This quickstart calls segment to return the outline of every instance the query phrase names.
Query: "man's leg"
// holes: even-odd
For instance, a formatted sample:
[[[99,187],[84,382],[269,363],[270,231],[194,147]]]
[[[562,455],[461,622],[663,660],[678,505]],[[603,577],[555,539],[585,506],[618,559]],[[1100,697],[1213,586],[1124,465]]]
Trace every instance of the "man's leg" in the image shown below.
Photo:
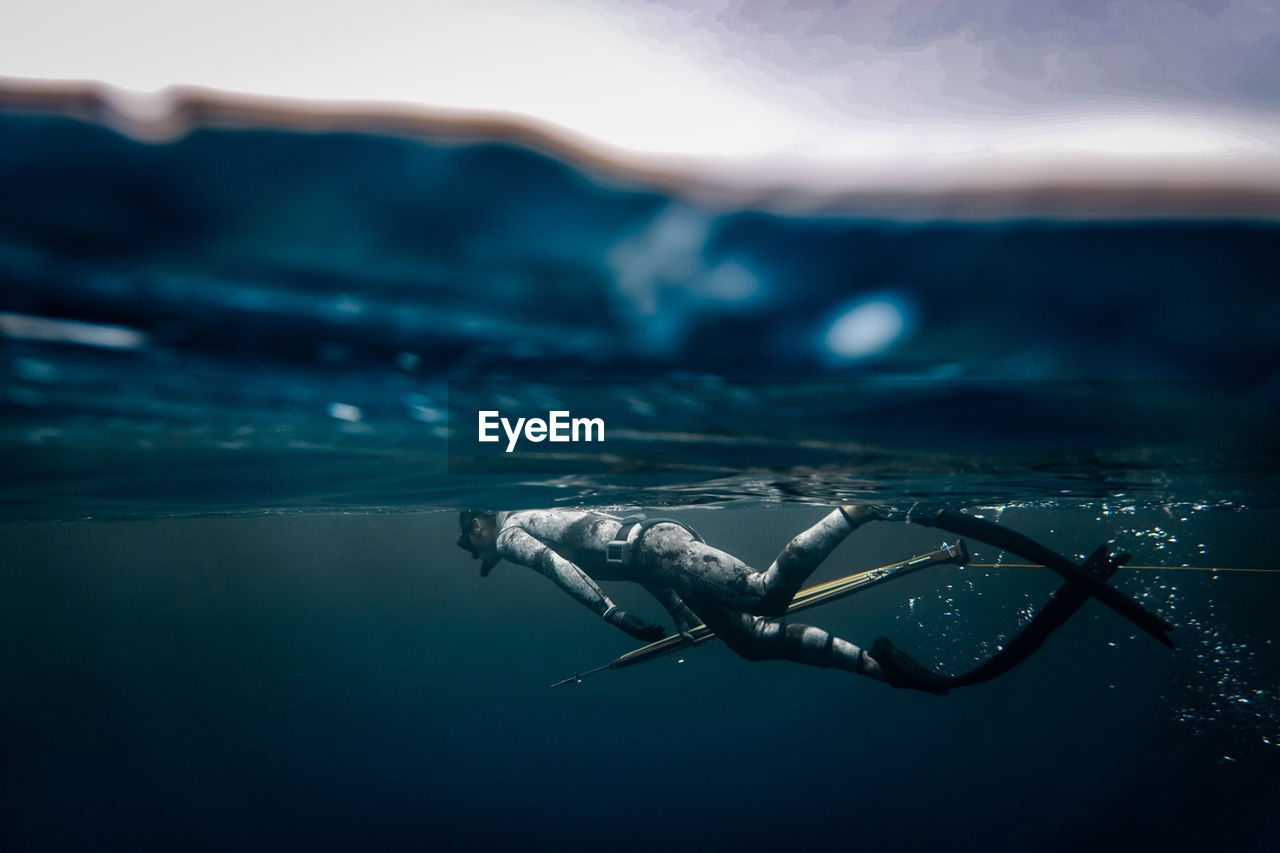
[[[884,681],[880,667],[870,654],[851,643],[814,626],[797,623],[789,624],[711,605],[693,606],[705,624],[733,650],[746,660],[788,660],[815,666],[842,669]]]
[[[766,616],[782,616],[803,583],[822,561],[854,530],[878,516],[871,510],[863,507],[846,506],[832,511],[819,522],[793,539],[766,571],[760,571],[747,565],[732,555],[692,538],[684,528],[669,524],[658,524],[646,531],[635,566],[636,576],[644,582],[674,588],[687,602],[696,598],[722,608]]]
[[[873,510],[859,506],[842,506],[831,512],[816,524],[791,540],[766,571],[759,576],[761,596],[759,603],[749,609],[751,613],[766,616],[781,616],[803,584],[823,560],[851,533],[863,524],[878,517]]]

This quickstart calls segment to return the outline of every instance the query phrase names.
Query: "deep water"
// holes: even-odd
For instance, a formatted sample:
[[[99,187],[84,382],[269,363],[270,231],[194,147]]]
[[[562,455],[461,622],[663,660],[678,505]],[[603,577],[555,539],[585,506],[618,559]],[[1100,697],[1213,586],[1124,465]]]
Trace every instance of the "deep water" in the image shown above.
[[[7,849],[511,849],[1276,850],[1280,778],[1276,568],[1278,355],[1273,223],[1244,221],[908,222],[711,209],[505,143],[453,144],[370,135],[203,129],[158,146],[54,115],[6,113],[0,125],[0,653],[0,845]],[[486,580],[454,542],[459,508],[561,506],[658,509],[691,522],[710,542],[760,566],[834,503],[946,506],[991,518],[1078,559],[1109,539],[1135,557],[1112,583],[1176,625],[1174,652],[1092,601],[1027,662],[1001,679],[938,698],[796,664],[743,662],[719,644],[550,690],[550,683],[603,664],[634,646],[531,571],[503,564]],[[882,633],[933,667],[961,672],[993,653],[1048,599],[1057,577],[973,542],[977,566],[926,569],[804,616],[863,646]],[[473,441],[477,410],[529,415],[563,407],[607,421],[604,444],[490,450]],[[938,532],[883,522],[858,531],[813,578],[816,582],[937,548]],[[655,621],[662,613],[640,588],[609,593]]]
[[[1172,652],[1092,602],[1034,656],[1001,679],[939,697],[897,690],[850,675],[777,662],[746,663],[718,643],[553,690],[549,683],[601,664],[636,645],[526,569],[503,564],[483,580],[466,554],[451,546],[457,523],[452,513],[357,514],[6,526],[2,633],[5,683],[3,827],[12,849],[351,848],[509,849],[524,846],[644,850],[673,842],[704,849],[765,845],[914,850],[1273,849],[1278,838],[1272,806],[1280,789],[1280,659],[1274,619],[1277,574],[1173,570],[1180,564],[1273,570],[1268,541],[1277,514],[1187,508],[1175,516],[1118,502],[1101,507],[987,509],[987,515],[1078,556],[1113,535],[1142,564],[1170,570],[1122,569],[1115,584],[1179,626]],[[937,567],[811,611],[804,618],[864,644],[881,632],[932,665],[959,671],[993,650],[1057,584],[1044,569]],[[760,506],[751,509],[682,511],[707,539],[759,565],[823,511],[818,507]],[[861,529],[815,574],[815,581],[890,562],[937,546],[936,532],[884,522]],[[663,613],[637,586],[614,584],[614,599],[656,621]],[[976,544],[975,562],[995,562],[999,556]]]

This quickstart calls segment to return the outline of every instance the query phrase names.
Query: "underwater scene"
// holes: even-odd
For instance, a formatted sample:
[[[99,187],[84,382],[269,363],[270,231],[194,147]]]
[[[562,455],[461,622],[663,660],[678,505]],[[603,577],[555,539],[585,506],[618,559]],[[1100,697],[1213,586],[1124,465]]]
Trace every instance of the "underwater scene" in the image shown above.
[[[58,110],[11,104],[0,119],[0,666],[6,693],[0,716],[0,834],[7,849],[511,849],[1274,850],[1280,842],[1280,629],[1278,445],[1280,318],[1274,217],[878,215],[704,201],[525,140],[207,121],[167,140],[138,140],[84,106]],[[957,536],[905,521],[906,512],[951,510],[1027,536],[1078,566],[1101,544],[1132,555],[1107,583],[1171,628],[1173,649],[1094,596],[1010,673],[939,696],[789,661],[747,661],[716,640],[588,675],[639,645],[530,570],[506,560],[485,577],[457,540],[461,510],[578,509],[679,518],[711,545],[763,570],[790,540],[841,504],[887,506],[894,517],[860,526],[812,574],[816,584],[926,554]],[[970,563],[929,566],[811,611],[804,619],[864,648],[883,635],[931,670],[956,675],[989,660],[1027,626],[1064,581],[1000,544],[969,538]],[[669,616],[640,585],[601,582],[613,602],[672,633]],[[557,443],[512,423],[581,417],[588,437]]]

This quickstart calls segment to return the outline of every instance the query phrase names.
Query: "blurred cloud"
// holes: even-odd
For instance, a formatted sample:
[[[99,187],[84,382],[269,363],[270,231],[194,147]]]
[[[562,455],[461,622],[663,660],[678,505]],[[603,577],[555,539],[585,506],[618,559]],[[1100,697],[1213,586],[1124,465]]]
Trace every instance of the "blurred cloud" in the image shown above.
[[[1280,53],[1280,10],[1268,0],[1173,0],[1161,4],[1136,0],[977,0],[960,4],[943,0],[871,0],[859,3],[810,0],[719,0],[638,0],[639,19],[656,32],[713,51],[724,60],[824,98],[835,108],[917,115],[952,109],[962,113],[1083,106],[1107,100],[1230,103],[1275,111],[1280,82],[1274,72]]]
[[[898,294],[886,293],[865,298],[843,308],[827,328],[822,340],[822,346],[826,353],[840,360],[859,360],[885,352],[908,332],[910,313],[904,298]]]
[[[647,351],[664,352],[683,344],[689,326],[697,317],[742,307],[763,295],[763,286],[753,271],[731,259],[712,264],[707,257],[707,246],[714,220],[708,213],[673,203],[658,213],[651,221],[614,245],[606,255],[606,264],[611,274],[619,313],[628,319],[628,330]]]

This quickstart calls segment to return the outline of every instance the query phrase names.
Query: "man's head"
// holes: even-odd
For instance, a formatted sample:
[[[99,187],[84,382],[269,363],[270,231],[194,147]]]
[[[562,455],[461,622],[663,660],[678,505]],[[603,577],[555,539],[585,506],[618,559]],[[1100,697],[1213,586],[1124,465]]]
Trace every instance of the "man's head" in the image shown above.
[[[464,510],[459,515],[460,535],[456,544],[473,555],[473,559],[481,559],[481,575],[485,577],[500,560],[496,550],[497,524],[496,513],[490,511]]]

